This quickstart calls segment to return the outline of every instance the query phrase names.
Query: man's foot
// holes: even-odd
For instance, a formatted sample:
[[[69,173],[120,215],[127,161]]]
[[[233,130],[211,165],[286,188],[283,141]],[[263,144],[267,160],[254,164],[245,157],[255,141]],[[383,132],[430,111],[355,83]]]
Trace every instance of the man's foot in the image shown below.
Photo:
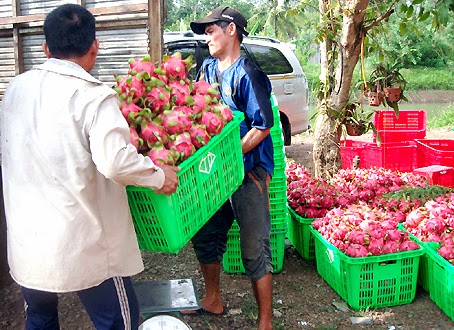
[[[227,315],[228,313],[228,312],[227,308],[224,308],[222,312],[218,313],[212,312],[207,310],[202,307],[202,308],[195,310],[184,310],[180,311],[180,314],[185,315],[197,316],[201,315],[216,316]]]

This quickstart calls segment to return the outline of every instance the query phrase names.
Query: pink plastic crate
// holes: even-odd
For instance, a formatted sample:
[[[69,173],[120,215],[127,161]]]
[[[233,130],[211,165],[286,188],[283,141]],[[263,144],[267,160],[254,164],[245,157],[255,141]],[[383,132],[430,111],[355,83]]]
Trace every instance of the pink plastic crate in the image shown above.
[[[368,142],[359,141],[351,140],[345,140],[340,142],[340,147],[342,164],[342,168],[351,168],[353,163],[353,158],[354,160],[355,156],[359,156],[361,161],[364,150],[364,149]],[[360,166],[361,168],[361,163]]]
[[[431,185],[438,185],[448,187],[454,187],[454,167],[436,165],[432,165],[426,167],[418,168],[413,171],[413,173],[426,177]]]
[[[383,143],[379,146],[375,143],[368,143],[365,147],[360,163],[360,167],[366,168],[375,167],[382,167],[388,169],[404,172],[411,172],[417,167],[416,148],[416,143],[413,141],[405,141],[403,142],[397,142]]]
[[[415,140],[417,147],[417,161],[418,167],[424,167],[432,165],[438,165],[454,167],[454,139],[417,139]]]
[[[394,110],[377,110],[373,118],[373,123],[377,130],[383,143],[394,142],[412,141],[415,139],[423,139],[426,135],[426,130],[427,116],[425,110],[399,110],[399,119],[395,115]],[[374,142],[375,140],[375,134],[374,136]]]

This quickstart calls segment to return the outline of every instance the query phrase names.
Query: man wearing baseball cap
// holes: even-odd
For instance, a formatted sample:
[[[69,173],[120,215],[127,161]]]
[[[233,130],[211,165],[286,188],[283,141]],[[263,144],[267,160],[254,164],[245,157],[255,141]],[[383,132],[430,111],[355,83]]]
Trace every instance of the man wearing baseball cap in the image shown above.
[[[272,261],[270,241],[271,226],[268,188],[274,168],[273,144],[269,132],[274,122],[270,100],[271,84],[266,74],[251,61],[241,56],[241,44],[244,35],[248,34],[246,30],[247,21],[242,14],[230,7],[217,7],[203,19],[191,22],[191,29],[198,34],[205,34],[207,43],[211,56],[205,59],[198,73],[198,79],[203,79],[211,84],[217,84],[222,102],[230,107],[234,113],[239,111],[244,113],[245,119],[240,125],[240,134],[244,165],[244,178],[242,184],[232,196],[192,239],[193,246],[204,278],[206,295],[201,301],[202,309],[193,312],[219,315],[226,313],[220,291],[220,263],[226,250],[227,234],[235,218],[239,226],[242,260],[247,275],[251,280],[259,312],[258,323],[258,330],[272,330]]]
[[[219,22],[217,21],[233,22],[241,32],[243,34],[246,36],[249,34],[245,29],[247,25],[247,21],[241,13],[234,9],[227,6],[221,7],[216,8],[209,13],[204,19],[197,20],[190,23],[191,30],[198,34],[205,34],[205,27],[209,24]]]

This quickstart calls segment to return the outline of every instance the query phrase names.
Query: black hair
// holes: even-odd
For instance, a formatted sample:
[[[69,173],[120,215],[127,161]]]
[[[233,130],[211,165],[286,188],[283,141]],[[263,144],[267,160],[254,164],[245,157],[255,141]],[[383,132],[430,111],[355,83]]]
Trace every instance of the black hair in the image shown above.
[[[214,23],[219,26],[224,32],[225,30],[230,23],[226,21],[219,20]],[[237,36],[240,43],[241,44],[243,40],[243,34],[241,29],[237,27],[237,32],[238,30]]]
[[[52,57],[61,58],[79,57],[85,55],[90,49],[95,39],[96,26],[94,17],[85,7],[74,4],[66,4],[56,8],[47,15],[44,24],[44,31],[46,42]]]

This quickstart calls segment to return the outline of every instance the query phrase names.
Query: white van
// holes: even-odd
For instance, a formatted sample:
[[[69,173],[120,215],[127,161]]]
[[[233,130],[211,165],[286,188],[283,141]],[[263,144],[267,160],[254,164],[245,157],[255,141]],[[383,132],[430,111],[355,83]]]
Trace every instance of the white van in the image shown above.
[[[291,145],[291,136],[306,131],[309,127],[308,84],[304,73],[298,60],[289,44],[280,42],[274,38],[256,37],[249,36],[244,38],[241,51],[243,56],[253,61],[267,74],[271,81],[274,93],[278,101],[280,113],[280,118],[283,129],[285,145]],[[176,52],[180,52],[184,58],[192,54],[196,58],[197,65],[192,73],[194,78],[196,72],[202,63],[204,58],[208,56],[209,52],[203,35],[197,35],[190,31],[188,32],[168,32],[164,33],[165,53],[171,54]]]

